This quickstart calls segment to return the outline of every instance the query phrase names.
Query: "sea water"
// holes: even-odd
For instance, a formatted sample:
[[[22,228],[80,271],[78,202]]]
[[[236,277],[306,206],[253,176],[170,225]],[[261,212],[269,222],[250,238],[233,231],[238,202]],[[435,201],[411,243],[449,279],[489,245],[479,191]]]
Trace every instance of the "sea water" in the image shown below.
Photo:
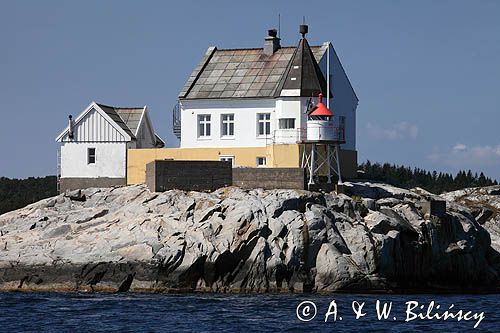
[[[243,295],[205,294],[145,294],[125,293],[121,294],[79,293],[0,293],[0,332],[7,332],[420,332],[500,332],[500,295],[369,295],[347,294],[317,295],[310,294],[290,295],[259,294]]]

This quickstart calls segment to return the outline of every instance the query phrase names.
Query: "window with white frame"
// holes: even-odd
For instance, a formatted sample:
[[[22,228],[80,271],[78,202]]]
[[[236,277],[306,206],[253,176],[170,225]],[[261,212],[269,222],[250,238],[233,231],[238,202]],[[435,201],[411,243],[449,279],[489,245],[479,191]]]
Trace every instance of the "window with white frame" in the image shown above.
[[[295,127],[295,118],[280,118],[279,121],[279,129],[294,129]]]
[[[231,162],[232,166],[234,166],[234,156],[230,155],[222,155],[220,156],[219,157],[219,161],[226,161]]]
[[[260,113],[258,114],[257,115],[257,132],[258,136],[263,136],[270,135],[271,133],[271,123],[270,119],[271,115],[270,113]]]
[[[203,114],[205,115],[198,115],[198,137],[210,137],[211,135],[211,115]]]
[[[227,137],[234,136],[234,114],[222,114],[221,117],[221,134],[223,137]]]
[[[257,157],[256,160],[256,166],[258,167],[262,167],[266,166],[266,157]]]
[[[87,163],[90,164],[95,164],[96,162],[96,148],[88,148],[87,153]]]

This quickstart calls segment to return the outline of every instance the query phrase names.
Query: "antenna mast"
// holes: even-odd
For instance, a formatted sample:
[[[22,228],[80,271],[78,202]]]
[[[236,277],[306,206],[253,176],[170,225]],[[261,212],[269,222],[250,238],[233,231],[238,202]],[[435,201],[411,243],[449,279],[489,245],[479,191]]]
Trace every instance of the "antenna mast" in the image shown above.
[[[281,38],[281,34],[280,23],[280,13],[278,13],[278,38]]]

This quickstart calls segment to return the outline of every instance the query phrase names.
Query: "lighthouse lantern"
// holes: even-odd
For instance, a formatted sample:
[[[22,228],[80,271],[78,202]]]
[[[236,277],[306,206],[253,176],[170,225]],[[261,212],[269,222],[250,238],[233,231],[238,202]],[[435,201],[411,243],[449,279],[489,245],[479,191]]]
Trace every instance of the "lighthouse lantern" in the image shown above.
[[[322,99],[322,94],[320,93],[318,97],[318,102],[314,109],[309,113],[307,123],[307,141],[335,141],[336,137],[333,125],[333,113],[323,104]]]

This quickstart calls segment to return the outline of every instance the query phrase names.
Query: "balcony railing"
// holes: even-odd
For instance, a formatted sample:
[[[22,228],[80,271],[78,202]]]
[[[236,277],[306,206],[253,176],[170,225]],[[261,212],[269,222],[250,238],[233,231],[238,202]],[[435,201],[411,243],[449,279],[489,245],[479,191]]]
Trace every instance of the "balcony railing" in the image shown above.
[[[172,113],[173,118],[172,119],[172,123],[173,131],[176,137],[180,140],[181,136],[181,107],[179,101],[178,101],[174,107]]]
[[[324,139],[319,136],[319,140],[308,140],[307,133],[307,128],[299,128],[295,129],[282,129],[274,130],[272,137],[272,144],[285,144],[302,143],[310,141],[320,141]],[[341,143],[345,143],[345,128],[341,126],[321,126],[321,128],[318,126],[317,128],[313,127],[310,127],[310,130],[315,131],[323,131],[329,132],[328,136],[332,141]]]

